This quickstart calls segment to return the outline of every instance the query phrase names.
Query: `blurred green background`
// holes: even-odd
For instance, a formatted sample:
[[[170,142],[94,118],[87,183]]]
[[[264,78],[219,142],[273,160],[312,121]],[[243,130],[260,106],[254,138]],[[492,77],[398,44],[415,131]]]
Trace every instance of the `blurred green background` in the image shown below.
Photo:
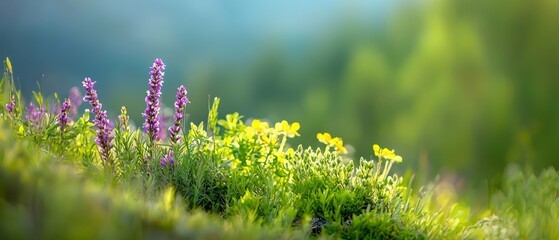
[[[455,184],[482,184],[487,179],[496,179],[510,162],[538,170],[546,166],[559,167],[559,0],[451,1],[283,1],[276,3],[253,1],[214,1],[192,2],[175,0],[161,1],[80,1],[62,0],[53,2],[24,0],[0,2],[0,56],[10,56],[18,82],[27,96],[40,85],[46,95],[56,92],[64,98],[71,86],[78,86],[85,76],[98,81],[100,99],[115,119],[122,104],[126,106],[137,126],[141,125],[149,67],[156,56],[162,58],[167,65],[162,102],[171,107],[176,89],[181,83],[187,87],[191,103],[187,108],[192,121],[206,121],[209,95],[222,98],[221,114],[236,112],[248,117],[301,122],[301,136],[296,142],[317,147],[316,133],[326,131],[352,145],[354,157],[372,157],[372,143],[392,148],[404,157],[403,167],[416,169],[420,183],[438,174],[454,176]]]

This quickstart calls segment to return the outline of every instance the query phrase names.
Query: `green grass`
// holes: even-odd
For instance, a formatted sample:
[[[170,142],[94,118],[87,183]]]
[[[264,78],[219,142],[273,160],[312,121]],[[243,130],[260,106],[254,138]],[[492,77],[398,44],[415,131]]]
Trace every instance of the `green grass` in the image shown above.
[[[218,119],[219,98],[214,100],[206,123],[182,123],[184,130],[180,143],[174,144],[165,139],[153,144],[146,134],[129,123],[124,107],[114,129],[113,147],[106,162],[101,157],[95,141],[96,129],[87,111],[62,130],[56,121],[57,114],[49,112],[49,107],[59,102],[58,98],[46,99],[39,93],[35,95],[35,103],[47,112],[38,124],[27,120],[19,92],[14,89],[11,69],[6,68],[3,78],[2,106],[14,96],[16,109],[11,113],[2,107],[0,127],[0,211],[0,233],[10,239],[33,238],[63,239],[102,238],[166,238],[301,239],[313,238],[380,239],[455,239],[508,237],[515,238],[557,238],[556,227],[559,213],[557,172],[549,170],[537,177],[517,171],[507,175],[505,188],[494,195],[490,209],[480,217],[472,215],[468,207],[460,203],[433,201],[441,197],[429,186],[417,192],[410,188],[411,175],[401,176],[390,173],[392,164],[403,160],[391,150],[375,147],[374,153],[378,159],[349,159],[341,139],[319,134],[318,140],[325,143],[325,147],[315,149],[302,146],[291,146],[288,140],[298,135],[299,124],[285,121],[273,125],[259,120],[246,121],[237,113],[226,115],[225,119]],[[161,166],[161,159],[172,151],[175,164]]]

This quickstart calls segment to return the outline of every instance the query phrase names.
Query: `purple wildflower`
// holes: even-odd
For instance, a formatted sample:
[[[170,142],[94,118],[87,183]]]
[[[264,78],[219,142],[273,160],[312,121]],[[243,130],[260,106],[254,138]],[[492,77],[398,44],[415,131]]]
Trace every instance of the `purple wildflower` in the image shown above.
[[[114,136],[111,134],[112,128],[109,120],[108,120],[106,111],[100,111],[98,115],[96,115],[95,121],[98,128],[97,132],[97,136],[95,141],[99,148],[100,154],[104,161],[108,161],[112,144],[111,142]]]
[[[68,119],[68,114],[69,110],[73,107],[71,107],[70,99],[66,99],[62,105],[61,110],[56,120],[56,121],[59,125],[62,133],[64,129],[67,126],[69,118]]]
[[[99,102],[96,90],[94,88],[94,84],[97,82],[92,82],[90,78],[85,78],[85,79],[82,83],[86,93],[83,99],[84,101],[88,101],[92,106],[92,112],[96,115],[98,115],[101,110],[102,106],[103,105]]]
[[[25,117],[26,120],[38,129],[40,128],[41,124],[42,121],[46,113],[45,109],[43,108],[38,108],[31,102],[27,108],[27,114]]]
[[[150,139],[153,144],[158,140],[158,136],[160,129],[159,115],[160,113],[160,105],[161,89],[163,81],[165,66],[161,59],[156,58],[154,62],[152,67],[151,67],[149,83],[150,88],[147,92],[147,95],[145,99],[146,104],[146,108],[143,114],[145,121],[143,126]]]
[[[170,150],[164,155],[164,156],[161,160],[160,166],[163,167],[167,165],[168,163],[171,167],[174,163],[174,152]]]
[[[182,130],[181,127],[181,122],[184,116],[184,110],[185,106],[189,101],[187,97],[187,92],[184,86],[182,84],[177,90],[176,98],[175,105],[174,103],[175,109],[174,120],[173,125],[169,127],[170,140],[172,144],[174,144],[179,143]]]
[[[13,117],[13,116],[15,109],[15,99],[13,95],[11,98],[11,101],[7,104],[6,105],[6,110],[11,117]]]
[[[79,106],[82,104],[82,100],[81,95],[79,88],[74,86],[70,90],[69,97],[71,105],[73,106],[70,111],[70,117],[73,118],[77,115],[77,111]]]
[[[92,82],[90,78],[86,78],[82,83],[85,90],[85,95],[83,99],[85,101],[89,101],[89,102],[93,108],[92,111],[95,115],[94,122],[98,129],[96,139],[96,144],[98,145],[100,154],[104,161],[107,161],[109,158],[110,151],[112,147],[112,142],[113,136],[111,133],[112,129],[112,125],[108,119],[106,111],[101,111],[102,105],[99,101],[94,85],[97,82]]]

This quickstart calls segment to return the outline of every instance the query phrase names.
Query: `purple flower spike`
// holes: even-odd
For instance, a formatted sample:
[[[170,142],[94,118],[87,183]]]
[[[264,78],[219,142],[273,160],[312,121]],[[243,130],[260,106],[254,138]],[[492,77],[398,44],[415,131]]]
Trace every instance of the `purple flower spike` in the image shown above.
[[[77,112],[78,108],[82,103],[82,99],[81,94],[79,88],[74,86],[70,90],[69,97],[71,105],[74,106],[70,111],[70,117],[73,118],[77,115]]]
[[[168,163],[171,167],[174,163],[174,152],[170,150],[164,155],[164,156],[161,160],[160,166],[163,167],[167,165]]]
[[[112,125],[108,119],[106,111],[101,111],[102,105],[99,101],[94,85],[97,82],[92,82],[90,78],[86,78],[82,83],[85,90],[85,95],[83,99],[84,101],[88,101],[92,107],[92,111],[95,115],[94,122],[98,129],[97,131],[96,142],[99,148],[100,155],[104,161],[108,161],[112,144],[113,135],[111,133],[112,129]]]
[[[111,142],[114,136],[111,134],[112,128],[110,123],[107,117],[106,111],[100,111],[98,115],[96,116],[95,121],[98,128],[97,132],[96,143],[99,147],[100,154],[104,161],[108,161],[112,144]]]
[[[88,101],[91,104],[92,108],[92,112],[96,115],[98,115],[101,110],[102,106],[103,105],[99,102],[96,90],[94,89],[94,85],[96,82],[92,82],[90,78],[85,78],[85,79],[82,83],[86,93],[83,99],[84,101]]]
[[[151,141],[153,143],[157,142],[159,139],[160,123],[159,119],[160,109],[160,105],[161,89],[163,81],[165,66],[161,59],[155,59],[152,67],[151,67],[149,83],[150,88],[147,92],[147,95],[145,99],[146,104],[146,108],[143,114],[145,121],[143,126]]]
[[[175,108],[174,120],[173,125],[169,127],[170,139],[171,143],[174,144],[178,143],[180,140],[181,133],[182,131],[181,126],[181,122],[184,116],[184,109],[186,105],[189,101],[187,97],[187,92],[184,86],[182,84],[177,90],[175,105],[174,104]]]
[[[61,132],[63,132],[64,128],[67,126],[69,118],[68,115],[68,113],[71,108],[71,104],[69,99],[66,99],[62,105],[61,110],[56,120],[57,123],[59,124]]]

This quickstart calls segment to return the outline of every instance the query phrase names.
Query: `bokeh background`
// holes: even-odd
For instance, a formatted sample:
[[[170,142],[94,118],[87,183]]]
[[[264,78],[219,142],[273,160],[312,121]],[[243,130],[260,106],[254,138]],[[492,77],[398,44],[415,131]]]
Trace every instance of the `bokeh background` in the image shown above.
[[[141,124],[149,68],[154,58],[162,58],[167,66],[163,91],[163,103],[171,107],[177,86],[185,84],[191,104],[187,108],[192,121],[206,121],[209,96],[222,98],[220,115],[238,111],[247,118],[300,121],[302,137],[295,142],[317,147],[316,133],[326,131],[343,138],[351,147],[353,157],[371,158],[373,142],[394,149],[405,158],[399,170],[414,169],[420,184],[438,175],[450,176],[456,185],[483,186],[498,178],[508,164],[513,163],[536,170],[549,166],[559,168],[559,0],[431,1],[285,1],[189,1],[177,0],[155,1],[140,0],[114,1],[105,0],[91,1],[62,0],[54,1],[17,0],[0,2],[0,57],[10,57],[18,83],[29,100],[32,92],[40,90],[48,96],[56,92],[64,98],[72,86],[79,86],[85,76],[97,81],[101,100],[114,119],[124,104],[137,126]]]

